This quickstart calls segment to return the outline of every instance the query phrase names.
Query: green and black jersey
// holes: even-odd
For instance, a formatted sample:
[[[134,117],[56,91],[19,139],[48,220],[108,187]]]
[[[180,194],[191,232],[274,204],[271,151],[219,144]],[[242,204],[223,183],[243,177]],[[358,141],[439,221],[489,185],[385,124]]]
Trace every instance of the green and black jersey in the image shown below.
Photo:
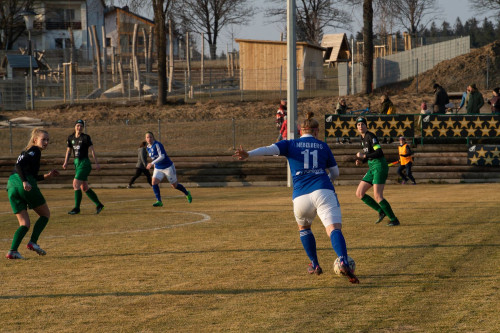
[[[89,135],[82,133],[81,133],[79,137],[76,137],[75,134],[70,135],[67,140],[67,147],[71,148],[72,149],[74,154],[74,158],[83,159],[88,159],[89,157],[88,153],[89,147],[91,147],[93,144]]]

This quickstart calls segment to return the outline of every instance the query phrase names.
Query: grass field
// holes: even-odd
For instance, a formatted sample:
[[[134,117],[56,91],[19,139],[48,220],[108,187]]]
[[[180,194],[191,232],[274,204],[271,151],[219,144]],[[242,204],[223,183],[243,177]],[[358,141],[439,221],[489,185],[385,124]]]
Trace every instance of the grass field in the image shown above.
[[[324,275],[312,277],[306,273],[307,258],[302,248],[292,211],[291,190],[283,187],[211,188],[191,188],[194,199],[192,205],[170,187],[163,186],[164,208],[152,209],[153,195],[150,189],[97,189],[97,193],[106,206],[101,215],[94,215],[95,208],[84,195],[82,214],[75,216],[66,215],[73,205],[72,189],[42,189],[51,208],[52,218],[38,243],[49,253],[43,258],[25,249],[29,234],[19,248],[26,260],[0,260],[0,332],[211,332],[228,331],[253,332],[500,332],[500,233],[499,202],[500,184],[459,184],[449,185],[387,186],[386,196],[402,223],[400,227],[390,228],[372,223],[378,216],[354,196],[355,186],[337,186],[343,214],[343,230],[350,256],[356,260],[359,285],[350,285],[346,279],[334,275],[332,266],[335,256],[319,219],[313,225]],[[3,190],[0,202],[0,247],[6,253],[17,225]]]

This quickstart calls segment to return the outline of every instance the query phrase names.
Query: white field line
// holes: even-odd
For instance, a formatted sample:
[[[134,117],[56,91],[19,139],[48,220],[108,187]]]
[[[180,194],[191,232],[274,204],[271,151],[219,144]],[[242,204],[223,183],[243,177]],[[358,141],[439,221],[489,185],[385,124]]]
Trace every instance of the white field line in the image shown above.
[[[140,229],[131,230],[125,231],[118,231],[103,233],[74,234],[65,236],[43,236],[44,239],[69,238],[82,237],[90,237],[104,235],[114,235],[134,233],[144,232],[155,231],[180,227],[202,223],[206,222],[211,220],[211,217],[207,214],[197,212],[185,211],[172,211],[160,209],[156,211],[167,213],[177,213],[190,214],[197,215],[201,217],[200,219],[195,221],[170,225],[159,227]],[[143,199],[132,199],[134,200],[117,201],[111,202],[107,202],[107,204],[120,203],[145,200]],[[9,239],[0,239],[0,241],[13,241],[10,237]],[[12,214],[12,212],[0,212],[0,214]],[[65,207],[54,207],[57,208],[67,208]]]

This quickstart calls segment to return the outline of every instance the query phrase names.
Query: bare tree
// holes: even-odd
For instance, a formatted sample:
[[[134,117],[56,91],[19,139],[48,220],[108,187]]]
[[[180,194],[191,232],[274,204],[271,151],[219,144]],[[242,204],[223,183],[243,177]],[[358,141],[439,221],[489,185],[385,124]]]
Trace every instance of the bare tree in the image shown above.
[[[337,4],[330,0],[299,0],[296,5],[297,11],[296,19],[298,31],[297,30],[298,39],[307,41],[320,45],[325,29],[330,28],[345,28],[350,24],[351,20],[349,14],[340,8]],[[271,0],[275,4],[266,14],[267,17],[276,17],[286,22],[287,11],[282,0]]]
[[[157,106],[166,105],[167,93],[167,67],[166,63],[167,57],[166,53],[167,41],[166,36],[167,30],[166,25],[168,16],[171,12],[175,0],[152,0],[155,26],[154,27],[154,34],[156,46],[158,65],[158,93]]]
[[[217,44],[217,40],[222,29],[227,26],[233,24],[245,25],[254,14],[254,10],[250,7],[251,1],[247,0],[178,0],[179,4],[182,9],[179,13],[181,15],[184,22],[188,22],[191,31],[203,33],[209,45],[210,55],[211,59],[216,59]]]
[[[363,0],[363,37],[364,41],[363,56],[363,93],[368,94],[372,92],[373,76],[373,55],[374,51],[373,40],[373,0]]]
[[[33,0],[0,0],[0,49],[5,50],[11,49],[15,41],[23,34],[26,29],[23,17],[18,14],[26,10],[33,10]]]
[[[440,10],[436,0],[389,0],[392,4],[392,11],[399,22],[410,34],[415,35],[426,27],[431,22],[439,18],[440,14]]]
[[[474,9],[475,12],[481,14],[486,13],[490,11],[497,11],[496,15],[497,13],[498,15],[498,11],[500,11],[500,0],[469,0],[469,1]]]

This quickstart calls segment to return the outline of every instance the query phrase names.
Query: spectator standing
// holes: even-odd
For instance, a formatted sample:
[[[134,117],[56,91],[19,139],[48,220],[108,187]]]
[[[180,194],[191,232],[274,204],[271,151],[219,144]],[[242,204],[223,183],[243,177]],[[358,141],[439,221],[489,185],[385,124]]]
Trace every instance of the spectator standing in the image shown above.
[[[338,100],[335,111],[335,113],[339,115],[344,115],[346,114],[348,109],[349,109],[346,103],[346,99],[342,97]]]
[[[401,163],[397,171],[398,174],[402,179],[401,185],[407,184],[410,179],[415,186],[416,182],[412,174],[411,170],[413,162],[413,153],[411,150],[404,137],[399,137],[399,145],[398,149],[399,153],[399,159],[397,163]],[[402,172],[406,169],[406,175]]]
[[[500,88],[498,87],[496,88],[494,88],[492,92],[493,94],[493,98],[489,100],[488,99],[488,104],[492,105],[491,106],[491,109],[493,114],[500,115]]]
[[[449,102],[449,97],[446,91],[443,87],[436,83],[433,86],[434,91],[433,112],[434,113],[440,113],[445,114],[446,112],[446,106]]]
[[[380,99],[380,113],[383,114],[393,114],[394,112],[394,105],[390,99],[387,94],[383,94]]]
[[[467,87],[468,95],[467,102],[466,106],[467,114],[479,114],[481,108],[484,104],[484,100],[482,95],[479,91],[476,85],[477,84],[472,84]]]
[[[128,188],[132,188],[133,184],[138,177],[142,174],[146,176],[148,184],[152,187],[152,178],[150,173],[148,169],[146,168],[147,164],[147,160],[148,154],[146,146],[147,146],[147,142],[143,141],[140,145],[138,149],[138,160],[136,164],[136,166],[135,175],[131,178],[127,187]]]
[[[276,113],[276,118],[275,123],[276,121],[276,127],[279,133],[278,136],[277,141],[279,141],[283,139],[282,133],[283,123],[285,122],[287,114],[287,100],[285,99],[281,99],[279,107]]]

